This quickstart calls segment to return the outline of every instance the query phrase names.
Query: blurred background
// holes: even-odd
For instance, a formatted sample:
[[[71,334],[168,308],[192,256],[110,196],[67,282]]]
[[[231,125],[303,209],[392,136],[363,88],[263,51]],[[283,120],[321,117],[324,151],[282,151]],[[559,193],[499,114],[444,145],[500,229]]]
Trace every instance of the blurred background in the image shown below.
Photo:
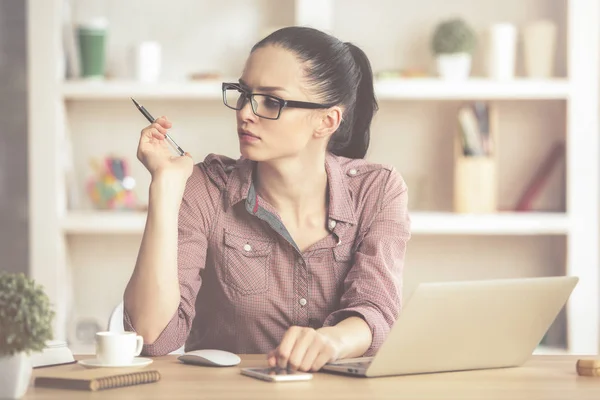
[[[140,131],[148,123],[130,101],[133,96],[155,117],[166,115],[173,123],[172,137],[199,162],[210,152],[239,157],[234,112],[223,105],[220,82],[237,80],[252,45],[278,27],[293,25],[314,26],[361,47],[371,60],[380,109],[374,120],[368,160],[395,165],[407,181],[413,230],[405,264],[404,295],[407,299],[419,282],[566,275],[578,275],[581,280],[569,302],[540,345],[539,353],[598,353],[599,334],[598,225],[598,121],[600,10],[597,0],[423,0],[416,2],[389,0],[127,0],[0,0],[0,260],[1,270],[26,272],[44,285],[56,308],[55,337],[67,341],[76,352],[94,352],[94,332],[106,329],[109,316],[120,300],[134,266],[144,226],[149,175],[135,156]]]

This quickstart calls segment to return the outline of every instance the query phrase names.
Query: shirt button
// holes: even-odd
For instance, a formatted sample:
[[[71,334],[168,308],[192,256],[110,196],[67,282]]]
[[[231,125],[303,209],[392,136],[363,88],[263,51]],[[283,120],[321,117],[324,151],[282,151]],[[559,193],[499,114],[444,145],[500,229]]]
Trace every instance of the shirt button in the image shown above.
[[[330,219],[328,223],[328,226],[330,230],[333,230],[334,229],[336,225],[336,221],[331,219]]]
[[[299,301],[299,303],[301,306],[305,306],[307,304],[307,300],[305,298],[301,298]]]
[[[351,176],[353,176],[357,174],[358,171],[355,169],[351,169],[348,171],[348,175]]]
[[[251,245],[247,244],[246,243],[243,247],[244,250],[248,252],[250,252],[252,249]]]

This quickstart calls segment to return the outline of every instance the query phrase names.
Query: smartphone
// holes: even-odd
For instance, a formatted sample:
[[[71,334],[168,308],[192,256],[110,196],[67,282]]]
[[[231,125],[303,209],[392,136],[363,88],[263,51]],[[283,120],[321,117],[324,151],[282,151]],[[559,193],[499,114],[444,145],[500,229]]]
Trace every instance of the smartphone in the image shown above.
[[[290,371],[284,368],[272,367],[265,368],[242,368],[240,372],[244,375],[271,382],[294,381],[304,381],[312,379],[313,375],[309,373],[297,371]]]

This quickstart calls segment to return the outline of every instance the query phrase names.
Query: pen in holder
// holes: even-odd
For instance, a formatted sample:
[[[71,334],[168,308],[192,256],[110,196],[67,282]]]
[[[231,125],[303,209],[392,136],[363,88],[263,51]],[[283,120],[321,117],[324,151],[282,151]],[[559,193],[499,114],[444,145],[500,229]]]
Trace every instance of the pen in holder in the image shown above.
[[[454,145],[455,153],[454,176],[454,212],[459,213],[497,213],[497,170],[494,131],[491,127],[495,125],[495,112],[489,108],[487,104],[481,102],[477,102],[472,105],[466,105],[460,108],[458,115],[458,133],[455,138]]]

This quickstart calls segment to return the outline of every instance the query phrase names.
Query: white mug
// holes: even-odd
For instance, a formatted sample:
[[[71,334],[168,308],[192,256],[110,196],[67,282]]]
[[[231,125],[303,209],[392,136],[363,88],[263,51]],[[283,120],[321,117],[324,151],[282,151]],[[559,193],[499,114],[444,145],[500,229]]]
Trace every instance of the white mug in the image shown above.
[[[123,365],[128,365],[132,363],[134,358],[141,353],[143,344],[143,338],[134,332],[98,332],[96,335],[96,356],[100,363],[107,365],[112,365],[116,366]]]

